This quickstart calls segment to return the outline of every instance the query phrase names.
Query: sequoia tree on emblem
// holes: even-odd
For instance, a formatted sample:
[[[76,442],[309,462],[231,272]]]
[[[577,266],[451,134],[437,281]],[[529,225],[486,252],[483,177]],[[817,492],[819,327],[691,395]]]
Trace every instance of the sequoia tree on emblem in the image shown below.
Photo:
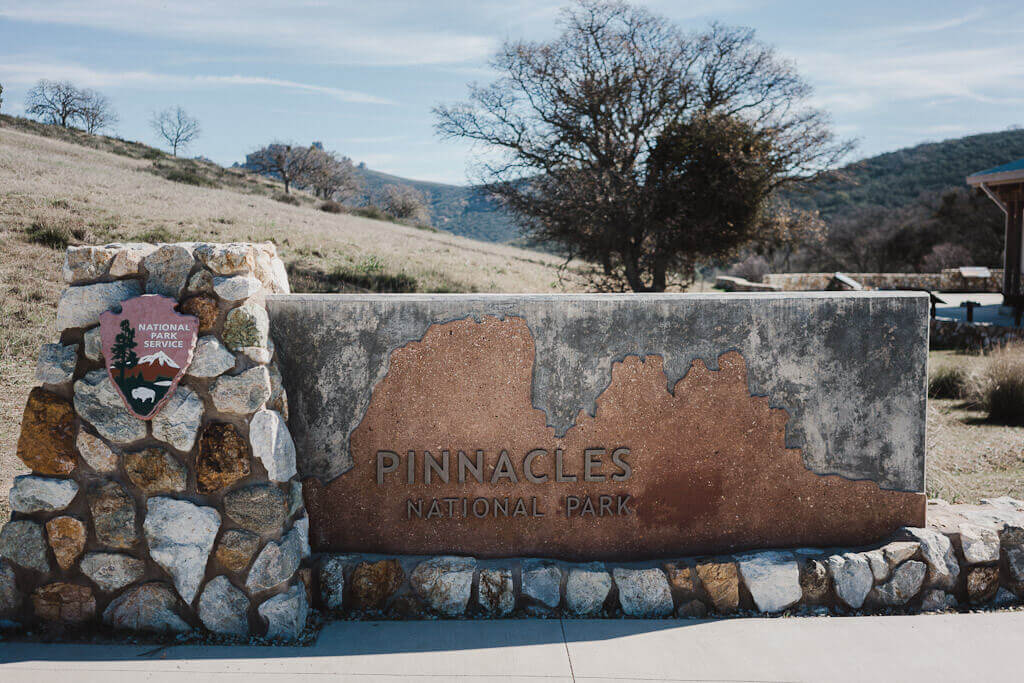
[[[106,367],[110,378],[129,410],[140,419],[151,419],[171,396],[192,360],[198,333],[198,318],[174,312],[174,307],[177,303],[174,299],[157,295],[144,295],[122,302],[122,313],[105,312],[100,317],[100,332]]]

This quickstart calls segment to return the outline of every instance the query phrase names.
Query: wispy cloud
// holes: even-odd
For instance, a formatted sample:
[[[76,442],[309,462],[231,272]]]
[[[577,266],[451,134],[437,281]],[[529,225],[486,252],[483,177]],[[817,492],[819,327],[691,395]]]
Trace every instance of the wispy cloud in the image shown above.
[[[458,63],[477,60],[493,52],[497,43],[493,37],[438,28],[425,29],[421,26],[437,26],[433,2],[411,7],[393,0],[381,0],[371,3],[285,3],[268,0],[180,0],[170,3],[159,0],[93,0],[85,4],[77,0],[49,0],[45,2],[26,2],[22,0],[0,0],[0,18],[16,21],[71,25],[144,36],[155,36],[180,41],[226,45],[263,54],[299,51],[318,63],[341,63],[383,65],[405,65]]]
[[[395,104],[391,100],[367,93],[327,86],[273,78],[239,75],[184,75],[156,73],[147,71],[108,71],[96,70],[79,64],[6,61],[0,56],[0,76],[8,83],[29,84],[44,78],[54,80],[68,79],[82,86],[98,88],[145,88],[150,89],[187,88],[213,86],[258,86],[280,88],[324,95],[342,102],[361,104]]]

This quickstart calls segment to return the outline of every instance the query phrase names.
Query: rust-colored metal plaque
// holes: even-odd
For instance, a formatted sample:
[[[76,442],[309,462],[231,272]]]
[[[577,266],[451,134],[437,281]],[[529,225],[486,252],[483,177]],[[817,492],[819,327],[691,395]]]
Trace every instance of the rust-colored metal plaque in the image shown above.
[[[731,551],[746,548],[825,544],[855,545],[879,539],[905,523],[924,523],[925,497],[922,493],[884,490],[877,483],[815,473],[806,467],[799,449],[785,447],[786,409],[775,407],[784,397],[751,395],[744,356],[734,351],[720,354],[716,371],[697,359],[679,382],[669,386],[661,355],[627,356],[613,364],[610,383],[597,398],[595,415],[581,410],[572,426],[561,437],[531,400],[536,344],[522,317],[468,319],[431,325],[423,338],[392,350],[384,376],[373,389],[368,408],[349,439],[353,468],[326,484],[312,477],[304,482],[315,547],[325,550],[418,554],[457,553],[484,557],[528,555],[576,559],[621,559]]]
[[[178,302],[171,298],[157,295],[143,295],[122,302],[122,313],[106,312],[100,316],[100,335],[107,371],[114,385],[128,409],[136,416],[145,420],[152,419],[173,394],[191,361],[198,335],[198,319],[194,316],[179,314],[174,309]]]

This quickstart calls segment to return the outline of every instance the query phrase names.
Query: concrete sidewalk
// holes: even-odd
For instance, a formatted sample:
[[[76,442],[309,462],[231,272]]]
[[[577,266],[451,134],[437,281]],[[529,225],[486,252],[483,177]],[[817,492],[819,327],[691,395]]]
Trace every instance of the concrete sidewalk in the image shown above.
[[[50,645],[27,643],[0,643],[0,680],[4,683],[166,681],[253,683],[275,680],[343,681],[499,681],[506,683],[521,681],[839,681],[889,680],[910,681],[1021,680],[1024,676],[1024,612],[893,617],[746,619],[711,621],[609,621],[537,620],[396,622],[334,622],[325,627],[314,646],[305,648],[174,646],[161,649],[145,646]]]

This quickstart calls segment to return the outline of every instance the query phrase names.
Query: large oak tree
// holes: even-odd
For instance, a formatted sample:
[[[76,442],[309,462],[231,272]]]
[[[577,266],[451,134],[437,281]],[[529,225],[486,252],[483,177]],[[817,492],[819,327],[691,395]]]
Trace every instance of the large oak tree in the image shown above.
[[[562,14],[560,35],[549,42],[508,42],[491,62],[501,76],[488,86],[471,85],[468,102],[435,108],[441,135],[473,141],[482,149],[478,168],[488,190],[506,203],[529,234],[593,265],[593,284],[600,289],[662,290],[691,279],[696,263],[728,257],[753,241],[773,239],[775,195],[782,186],[819,174],[834,165],[851,147],[835,138],[825,113],[807,105],[811,90],[790,63],[756,40],[752,30],[714,25],[701,33],[687,34],[663,18],[619,1],[580,0]]]

